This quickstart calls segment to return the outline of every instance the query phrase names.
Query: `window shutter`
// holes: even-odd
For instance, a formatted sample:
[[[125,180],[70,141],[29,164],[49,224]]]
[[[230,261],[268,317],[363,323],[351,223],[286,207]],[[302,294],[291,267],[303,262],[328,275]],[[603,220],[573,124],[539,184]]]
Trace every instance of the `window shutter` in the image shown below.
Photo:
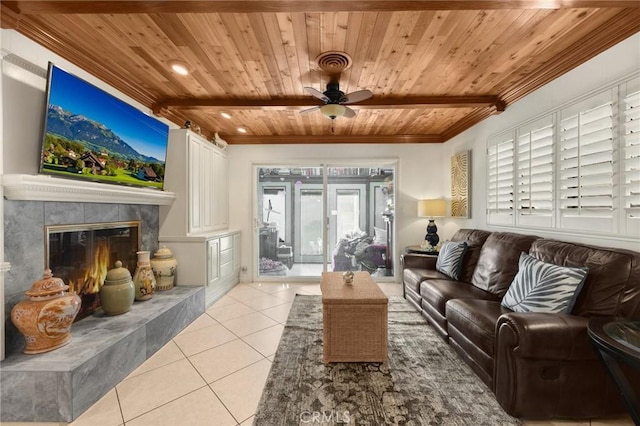
[[[517,173],[517,208],[519,216],[528,215],[538,215],[551,216],[553,207],[553,175],[554,163],[553,153],[554,127],[551,116],[530,126],[518,129],[517,156],[518,160]]]
[[[640,218],[640,91],[627,95],[624,99],[623,113],[624,127],[623,131],[624,135],[624,163],[623,168],[624,190],[624,206],[627,216],[633,218]]]
[[[613,104],[610,100],[596,106],[567,116],[563,113],[560,123],[560,206],[563,217],[573,216],[609,218],[613,217]]]
[[[514,200],[513,193],[514,163],[514,140],[513,135],[509,133],[497,137],[489,143],[487,156],[489,169],[488,174],[488,189],[487,210],[489,223],[512,223],[513,219]]]

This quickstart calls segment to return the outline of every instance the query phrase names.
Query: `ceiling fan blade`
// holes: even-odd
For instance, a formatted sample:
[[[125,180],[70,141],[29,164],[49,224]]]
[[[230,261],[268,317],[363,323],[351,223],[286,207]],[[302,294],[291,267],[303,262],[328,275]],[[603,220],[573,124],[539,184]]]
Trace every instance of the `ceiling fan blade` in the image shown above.
[[[356,91],[345,95],[346,100],[340,103],[345,104],[349,104],[362,101],[370,98],[374,95],[373,94],[370,90],[364,90]]]
[[[306,109],[300,111],[300,114],[307,114],[314,111],[319,110],[321,106],[316,106],[314,107],[313,107]]]
[[[356,116],[356,112],[352,109],[348,107],[345,107],[345,112],[343,116],[343,117],[347,118],[351,118]]]
[[[311,95],[325,102],[326,102],[330,101],[328,97],[318,90],[311,87],[304,87],[304,90]]]

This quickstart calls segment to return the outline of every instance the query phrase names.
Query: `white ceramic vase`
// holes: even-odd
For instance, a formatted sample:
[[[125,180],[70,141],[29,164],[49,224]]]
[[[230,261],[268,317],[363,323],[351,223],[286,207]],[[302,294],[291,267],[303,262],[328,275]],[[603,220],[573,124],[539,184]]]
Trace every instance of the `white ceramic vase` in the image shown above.
[[[154,255],[153,259],[151,259],[151,265],[156,281],[156,289],[162,291],[171,289],[174,287],[177,265],[177,261],[170,249],[163,245]]]
[[[150,262],[150,251],[139,251],[136,253],[138,257],[136,270],[133,277],[133,281],[135,290],[135,300],[141,301],[152,298],[156,287],[156,281]]]

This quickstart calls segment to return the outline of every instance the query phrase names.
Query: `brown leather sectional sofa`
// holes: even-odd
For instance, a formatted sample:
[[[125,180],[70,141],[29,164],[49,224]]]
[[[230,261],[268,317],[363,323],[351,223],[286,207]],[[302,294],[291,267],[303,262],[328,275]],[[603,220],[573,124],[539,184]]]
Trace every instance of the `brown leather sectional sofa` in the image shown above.
[[[590,317],[605,316],[640,319],[640,253],[627,250],[595,247],[512,233],[460,229],[451,241],[465,241],[469,245],[464,257],[461,281],[455,281],[436,270],[436,257],[413,254],[403,255],[403,285],[405,297],[491,389],[506,412],[516,417],[536,419],[599,417],[625,413],[624,407],[615,387],[593,349],[587,335],[587,324]],[[589,271],[571,314],[539,313],[518,313],[502,306],[501,301],[518,270],[518,260],[522,251],[544,262],[573,267],[587,266]],[[640,381],[640,375],[631,379]]]

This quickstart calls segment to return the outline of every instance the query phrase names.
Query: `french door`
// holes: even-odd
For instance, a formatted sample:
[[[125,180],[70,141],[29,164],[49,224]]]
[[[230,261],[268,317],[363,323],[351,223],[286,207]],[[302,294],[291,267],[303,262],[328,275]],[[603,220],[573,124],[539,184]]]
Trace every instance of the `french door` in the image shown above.
[[[374,275],[383,276],[393,275],[392,253],[393,213],[393,180],[395,168],[394,164],[377,167],[320,166],[316,167],[275,167],[257,166],[256,229],[256,279],[292,277],[317,277],[324,271],[366,270]]]

